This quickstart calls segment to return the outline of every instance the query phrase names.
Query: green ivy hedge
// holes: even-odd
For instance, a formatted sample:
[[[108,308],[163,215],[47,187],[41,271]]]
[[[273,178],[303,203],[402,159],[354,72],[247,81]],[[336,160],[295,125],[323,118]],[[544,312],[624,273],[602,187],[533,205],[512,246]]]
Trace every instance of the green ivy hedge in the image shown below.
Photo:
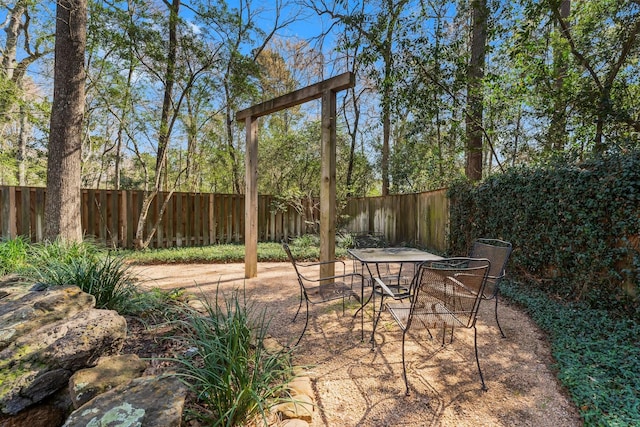
[[[449,190],[451,204],[450,243],[451,253],[465,253],[475,237],[495,237],[510,241],[514,247],[509,271],[531,279],[547,292],[555,294],[569,301],[581,301],[600,308],[620,310],[640,319],[640,151],[613,154],[580,162],[563,158],[535,166],[513,168],[503,174],[493,176],[476,185],[463,181],[455,183]]]

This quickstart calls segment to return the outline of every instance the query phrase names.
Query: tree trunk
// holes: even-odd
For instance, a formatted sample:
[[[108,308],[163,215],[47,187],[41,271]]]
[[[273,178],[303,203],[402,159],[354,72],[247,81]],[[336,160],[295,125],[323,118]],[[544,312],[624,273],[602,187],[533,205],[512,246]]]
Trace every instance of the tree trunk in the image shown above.
[[[54,68],[54,90],[50,126],[44,237],[50,241],[59,238],[70,241],[82,241],[81,210],[81,178],[80,169],[83,118],[85,99],[85,59],[87,12],[87,0],[59,0],[56,9],[55,63]]]
[[[382,179],[382,189],[381,191],[383,197],[389,194],[389,168],[390,146],[390,130],[391,124],[389,100],[389,90],[385,87],[383,94],[382,118],[383,130],[382,159],[381,165]]]
[[[557,151],[561,151],[565,149],[567,138],[566,126],[567,122],[566,102],[564,94],[564,78],[567,72],[568,56],[569,52],[560,46],[556,46],[553,53],[554,67],[554,84],[555,94],[553,104],[554,105],[549,130],[547,148]],[[570,12],[570,0],[562,0],[559,11],[560,17],[569,23],[568,19]],[[568,28],[564,29],[558,24],[561,32],[567,32]],[[566,34],[562,36],[566,39]]]
[[[18,0],[12,8],[7,7],[8,16],[5,20],[6,25],[4,29],[6,35],[4,47],[0,56],[0,73],[9,81],[13,83],[8,91],[4,93],[0,100],[0,122],[7,121],[8,113],[12,111],[18,100],[16,97],[22,91],[23,85],[23,81],[27,68],[38,59],[50,51],[40,51],[40,47],[39,38],[36,38],[35,47],[30,46],[32,38],[29,32],[29,14],[28,7],[30,4],[28,0]],[[20,40],[24,40],[25,50],[18,59],[18,44]]]
[[[25,104],[21,104],[19,108],[19,126],[18,149],[18,153],[17,157],[18,163],[18,181],[20,186],[27,186],[27,155],[26,155],[28,139],[30,132],[28,117]]]
[[[9,22],[5,29],[6,36],[5,47],[2,57],[2,68],[6,76],[10,81],[13,77],[13,73],[16,63],[18,41],[22,28],[21,19],[26,10],[25,3],[24,1],[18,1],[10,12]]]
[[[357,141],[357,136],[359,124],[360,112],[360,108],[356,94],[355,88],[351,88],[350,90],[353,106],[353,116],[351,120],[353,126],[351,127],[349,120],[345,120],[347,124],[348,133],[350,137],[350,148],[348,166],[346,179],[347,197],[353,197],[353,177],[355,161],[355,152]],[[346,116],[346,107],[343,111]]]
[[[238,160],[236,154],[236,150],[234,145],[233,124],[233,114],[231,96],[230,83],[225,79],[224,88],[225,86],[226,104],[226,122],[227,144],[228,154],[231,161],[233,190],[235,194],[241,194],[241,186],[240,168],[238,164]]]
[[[173,0],[171,4],[164,2],[169,10],[169,42],[166,63],[164,83],[164,92],[159,132],[158,135],[158,145],[155,169],[154,187],[149,193],[145,194],[135,234],[134,245],[136,249],[145,249],[153,236],[153,232],[145,238],[145,230],[150,207],[157,194],[167,188],[166,181],[163,187],[163,176],[167,181],[167,152],[169,140],[172,129],[172,123],[170,116],[173,107],[172,103],[173,89],[175,82],[175,73],[178,45],[178,34],[177,29],[179,17],[180,0]]]
[[[488,12],[486,0],[473,0],[471,4],[472,18],[471,56],[468,69],[467,104],[466,126],[467,148],[466,177],[472,181],[479,181],[482,177],[482,157],[483,141],[482,134],[483,112],[483,83],[485,59],[485,49],[487,37],[487,22]]]
[[[173,87],[175,83],[175,72],[177,56],[178,42],[177,28],[179,16],[180,0],[173,0],[171,6],[167,3],[169,10],[169,42],[165,75],[165,83],[160,125],[158,140],[158,146],[156,162],[156,188],[159,190],[167,190],[162,185],[162,175],[167,173],[167,165],[166,158],[170,132],[169,117],[171,113],[172,105]]]
[[[198,143],[198,127],[197,123],[198,117],[198,106],[193,104],[198,104],[198,100],[193,100],[190,95],[186,97],[187,115],[183,120],[185,128],[187,140],[187,151],[185,172],[186,171],[185,181],[187,184],[188,191],[196,192],[199,191],[198,181],[196,173],[197,169],[197,164],[195,160]]]

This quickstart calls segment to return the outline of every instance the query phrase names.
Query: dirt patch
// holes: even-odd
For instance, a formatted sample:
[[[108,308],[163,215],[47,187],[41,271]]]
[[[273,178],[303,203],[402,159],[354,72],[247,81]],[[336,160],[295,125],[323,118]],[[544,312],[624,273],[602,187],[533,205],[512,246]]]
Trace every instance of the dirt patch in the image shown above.
[[[384,313],[376,333],[377,350],[372,351],[369,341],[372,325],[372,309],[364,310],[364,338],[361,342],[361,318],[352,316],[358,306],[356,302],[349,303],[343,316],[341,301],[311,308],[311,316],[306,334],[295,352],[295,364],[307,366],[313,382],[317,406],[311,426],[578,426],[582,425],[576,409],[560,386],[553,372],[550,350],[544,335],[521,310],[500,301],[500,319],[507,339],[501,337],[493,316],[493,302],[482,304],[478,322],[478,343],[480,359],[488,391],[482,392],[474,357],[473,330],[456,329],[454,343],[441,347],[441,336],[428,337],[427,332],[409,336],[406,348],[407,369],[412,395],[405,397],[401,353],[402,334],[391,318]],[[224,293],[243,286],[250,298],[267,309],[271,319],[270,334],[283,344],[295,342],[304,325],[304,305],[296,323],[291,322],[299,303],[299,288],[291,265],[286,263],[259,263],[257,278],[244,279],[244,264],[204,264],[141,266],[134,267],[144,286],[165,289],[183,288],[189,292],[213,296],[218,288]]]

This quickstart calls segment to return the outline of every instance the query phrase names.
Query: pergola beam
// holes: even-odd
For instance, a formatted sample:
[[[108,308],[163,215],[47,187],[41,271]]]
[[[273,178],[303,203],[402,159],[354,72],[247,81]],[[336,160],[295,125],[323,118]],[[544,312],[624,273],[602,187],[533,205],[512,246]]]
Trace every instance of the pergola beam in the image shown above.
[[[316,99],[321,98],[323,93],[326,91],[338,92],[351,87],[355,86],[355,78],[353,73],[348,72],[292,92],[240,111],[236,113],[236,121],[243,121],[249,117],[257,118]]]

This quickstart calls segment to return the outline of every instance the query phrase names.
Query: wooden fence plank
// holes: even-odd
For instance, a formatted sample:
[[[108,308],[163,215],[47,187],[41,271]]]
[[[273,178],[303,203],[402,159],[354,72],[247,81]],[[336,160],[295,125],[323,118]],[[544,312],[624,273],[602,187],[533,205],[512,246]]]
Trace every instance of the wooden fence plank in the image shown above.
[[[133,240],[135,235],[135,230],[137,226],[135,220],[136,218],[134,212],[136,207],[134,203],[135,203],[137,199],[135,196],[137,192],[131,191],[126,193],[126,207],[127,205],[126,216],[127,229],[126,236],[126,248],[133,248],[134,246]]]
[[[245,200],[244,196],[238,195],[233,197],[237,198],[236,199],[236,208],[234,213],[234,217],[236,222],[234,241],[237,243],[244,242],[245,224],[245,216],[244,214],[245,208],[244,204]],[[256,238],[257,236],[257,227],[256,229]],[[257,208],[255,211],[257,212]]]
[[[19,226],[21,229],[21,234],[30,238],[28,239],[32,239],[31,232],[30,209],[31,211],[30,198],[30,192],[28,187],[21,187],[20,194],[20,199]]]
[[[216,239],[215,237],[216,243],[224,243],[224,208],[224,199],[222,194],[216,194],[214,202],[215,208],[215,212],[214,217],[216,218],[215,231]]]
[[[37,208],[36,193],[35,188],[27,188],[29,195],[29,217],[28,219],[30,231],[30,241],[36,241],[36,219],[37,217],[36,212]]]
[[[45,188],[35,188],[36,193],[35,224],[35,240],[33,241],[39,242],[43,240],[44,236],[44,218],[45,196]]]

